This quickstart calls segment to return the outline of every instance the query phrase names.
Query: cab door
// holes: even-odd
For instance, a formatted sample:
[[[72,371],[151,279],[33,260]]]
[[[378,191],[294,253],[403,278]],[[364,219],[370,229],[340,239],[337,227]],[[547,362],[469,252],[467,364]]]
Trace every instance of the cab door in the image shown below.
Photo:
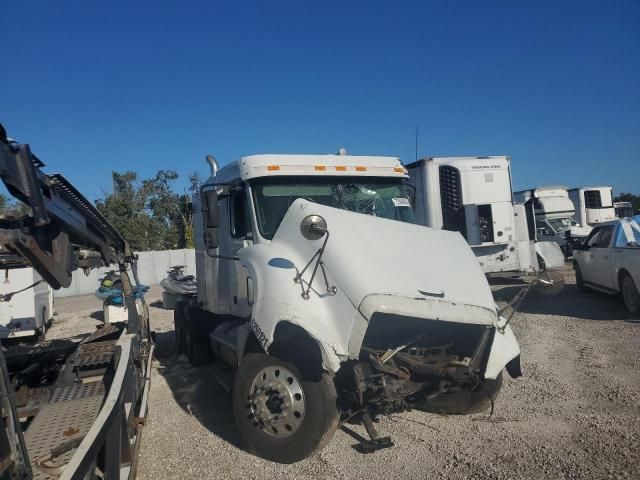
[[[582,274],[584,281],[588,282],[595,283],[596,275],[594,272],[594,260],[593,251],[599,239],[601,231],[601,227],[596,227],[591,231],[586,240],[586,249],[582,249],[574,253],[577,258]]]
[[[240,263],[237,259],[240,250],[253,244],[249,208],[249,198],[247,190],[244,186],[240,186],[231,190],[229,198],[228,211],[230,239],[229,244],[229,256],[235,259],[230,266],[233,270],[230,280],[231,286],[230,311],[232,315],[240,317],[249,317],[251,313],[251,309],[247,297],[247,284],[248,272]]]
[[[605,225],[600,228],[600,234],[594,245],[589,249],[588,254],[590,255],[591,267],[590,269],[593,280],[588,280],[598,285],[608,288],[614,288],[613,281],[613,263],[610,257],[612,251],[611,246],[615,225]]]

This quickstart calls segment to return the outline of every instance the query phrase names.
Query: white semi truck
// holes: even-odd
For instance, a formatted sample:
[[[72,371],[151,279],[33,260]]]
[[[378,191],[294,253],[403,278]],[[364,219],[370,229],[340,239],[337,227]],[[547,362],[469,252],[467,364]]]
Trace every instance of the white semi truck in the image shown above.
[[[530,227],[535,233],[537,240],[556,242],[560,247],[566,257],[570,257],[572,253],[572,245],[582,242],[592,228],[579,225],[575,219],[575,207],[569,196],[567,188],[563,186],[545,186],[514,192],[513,197],[516,203],[533,207],[534,216],[529,221]]]
[[[436,230],[415,224],[406,184],[408,173],[397,158],[341,155],[253,155],[219,168],[213,157],[207,156],[213,173],[193,199],[198,289],[196,301],[178,303],[174,313],[177,345],[195,365],[213,359],[216,378],[232,392],[234,413],[241,433],[255,453],[273,461],[289,463],[304,459],[328,443],[341,421],[362,420],[371,439],[362,442],[362,448],[369,450],[393,445],[388,437],[380,437],[372,422],[375,417],[412,408],[451,414],[477,412],[490,406],[501,388],[503,368],[512,376],[520,375],[518,344],[507,322],[498,314],[488,283],[467,243],[459,233]]]
[[[506,156],[478,156],[474,157],[433,157],[422,159],[407,166],[411,181],[415,188],[415,199],[416,219],[419,224],[438,229],[460,232],[470,245],[485,273],[508,272],[530,273],[540,271],[539,256],[547,268],[560,268],[564,262],[561,254],[556,245],[536,245],[535,237],[530,234],[527,222],[526,206],[514,204],[512,197],[510,158]]]
[[[568,191],[569,197],[572,202],[575,209],[574,219],[577,224],[584,226],[589,226],[594,227],[601,223],[613,220],[617,218],[615,208],[613,202],[613,189],[609,186],[596,186],[590,187],[573,188]]]

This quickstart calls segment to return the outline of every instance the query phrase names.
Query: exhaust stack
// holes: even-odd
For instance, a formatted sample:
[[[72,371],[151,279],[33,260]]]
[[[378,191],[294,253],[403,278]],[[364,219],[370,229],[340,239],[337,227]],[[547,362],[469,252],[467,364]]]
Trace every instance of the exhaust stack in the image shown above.
[[[208,154],[206,156],[206,160],[210,167],[211,173],[211,177],[215,179],[218,169],[219,171],[219,166],[217,160],[212,155]]]

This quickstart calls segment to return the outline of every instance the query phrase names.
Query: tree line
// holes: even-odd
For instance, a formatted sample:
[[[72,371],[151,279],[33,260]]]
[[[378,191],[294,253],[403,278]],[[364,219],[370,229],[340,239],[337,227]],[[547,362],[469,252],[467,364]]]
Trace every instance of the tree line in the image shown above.
[[[622,193],[617,196],[614,199],[615,202],[621,202],[623,201],[630,202],[632,205],[634,213],[640,211],[640,195],[636,195],[629,193]]]

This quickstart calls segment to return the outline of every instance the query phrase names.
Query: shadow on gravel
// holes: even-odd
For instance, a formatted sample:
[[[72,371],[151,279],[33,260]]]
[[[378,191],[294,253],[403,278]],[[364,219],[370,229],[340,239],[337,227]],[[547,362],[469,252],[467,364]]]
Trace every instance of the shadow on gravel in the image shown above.
[[[503,286],[516,285],[523,286],[527,284],[528,282],[524,280],[520,277],[516,277],[510,278],[512,277],[496,276],[488,276],[487,279],[490,286]]]
[[[158,371],[165,379],[170,388],[177,403],[186,412],[194,417],[213,434],[238,448],[244,450],[248,449],[235,423],[230,395],[217,383],[209,366],[192,367],[184,354],[178,355],[173,331],[166,332],[156,332],[156,359],[160,364]],[[185,442],[190,432],[185,431]]]
[[[535,290],[531,290],[518,310],[524,313],[567,316],[588,320],[606,321],[617,320],[633,320],[632,316],[628,313],[620,296],[613,296],[594,291],[580,292],[575,284],[567,284],[559,294],[547,296]],[[515,296],[522,287],[512,286],[493,291],[496,302],[508,302]]]

